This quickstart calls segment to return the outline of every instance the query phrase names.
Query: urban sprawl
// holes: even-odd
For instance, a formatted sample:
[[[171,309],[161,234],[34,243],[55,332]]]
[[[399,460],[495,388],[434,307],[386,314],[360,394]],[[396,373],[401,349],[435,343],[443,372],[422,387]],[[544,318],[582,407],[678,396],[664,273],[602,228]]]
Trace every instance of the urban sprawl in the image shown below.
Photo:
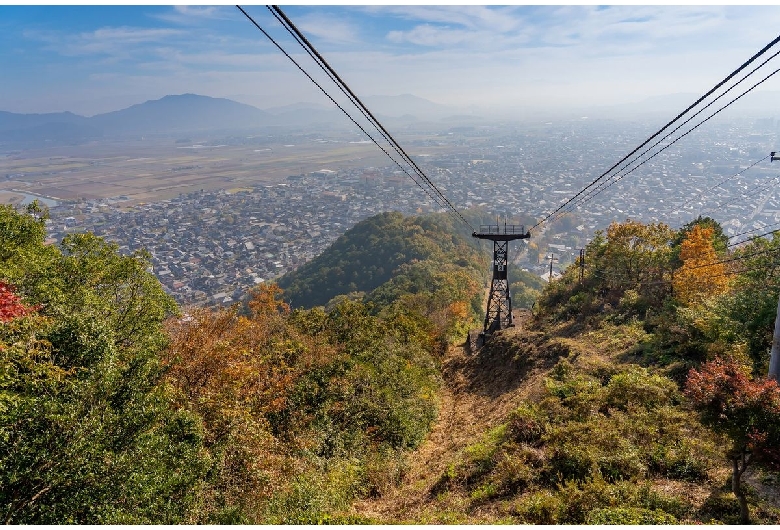
[[[444,210],[394,164],[385,166],[357,169],[330,167],[306,174],[290,175],[285,182],[230,190],[198,191],[154,203],[128,205],[127,197],[61,202],[50,209],[49,234],[53,242],[74,231],[90,231],[118,244],[123,253],[144,249],[151,254],[154,274],[181,304],[225,305],[239,301],[250,287],[273,279],[314,258],[357,222],[378,213],[395,210],[410,215]],[[674,136],[635,162],[625,161],[625,176],[591,200],[573,209],[569,216],[532,234],[533,252],[524,241],[512,252],[515,265],[547,278],[550,254],[556,256],[555,270],[572,262],[597,230],[606,228],[610,222],[631,219],[647,222],[663,221],[676,229],[701,214],[718,219],[728,236],[780,222],[780,201],[776,193],[780,164],[766,162],[744,170],[778,147],[778,122],[773,119],[756,119],[699,130],[632,171],[633,167],[673,140]],[[585,119],[539,125],[529,132],[521,127],[458,127],[439,133],[441,138],[412,144],[409,151],[422,169],[458,209],[480,208],[489,215],[485,222],[513,222],[520,215],[539,220],[608,169],[643,140],[649,125],[636,123],[598,122]],[[435,153],[437,144],[459,147],[445,155],[425,153],[428,146]]]

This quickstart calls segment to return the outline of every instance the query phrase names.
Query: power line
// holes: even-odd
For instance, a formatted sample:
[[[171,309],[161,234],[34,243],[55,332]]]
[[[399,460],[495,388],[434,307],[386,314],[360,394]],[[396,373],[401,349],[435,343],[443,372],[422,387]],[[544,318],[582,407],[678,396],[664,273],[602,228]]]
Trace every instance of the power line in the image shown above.
[[[738,197],[732,198],[725,201],[719,204],[715,208],[715,210],[731,205],[742,200],[750,198],[756,195],[761,192],[770,188],[777,183],[778,179],[780,179],[780,176],[778,176],[773,179],[767,184],[760,184],[743,193]],[[711,213],[710,211],[705,213]]]
[[[430,180],[402,150],[395,140],[390,136],[388,139],[389,133],[385,138],[396,150],[401,155],[405,162],[409,163],[411,160],[411,165],[416,169],[422,180],[426,182],[430,188],[434,190],[439,199],[431,194],[431,192],[427,189],[411,174],[382,146],[378,143],[376,139],[361,126],[331,95],[293,58],[284,50],[282,46],[278,43],[240,6],[238,4],[237,7],[253,25],[265,35],[281,52],[324,94],[340,110],[379,148],[412,180],[437,204],[446,210],[457,219],[467,224],[473,231],[473,227],[468,222],[435,185]],[[384,129],[380,124],[377,128],[378,121],[370,119],[366,112],[373,117],[365,108],[364,116],[379,130],[381,134]],[[296,40],[311,56],[312,54],[297,37]],[[283,27],[295,37],[295,35],[292,31],[286,24],[282,23]],[[272,13],[281,23],[282,21],[272,9]],[[349,100],[354,104],[362,111],[352,98]],[[275,6],[282,17],[284,15],[279,8]],[[333,76],[330,76],[332,81],[338,85]],[[321,58],[315,49],[314,53]],[[296,31],[298,30],[289,22]],[[351,93],[347,86],[346,89]],[[324,64],[324,59],[320,59],[322,60]]]
[[[332,98],[324,88],[308,74],[298,62],[294,59],[243,9],[237,5],[237,7],[250,21],[258,29],[305,75],[326,95],[331,101],[335,105],[367,136],[405,173],[440,207],[445,208],[439,201],[413,177],[380,145],[376,141],[360,124],[356,122],[342,106]]]
[[[773,230],[769,231],[756,236],[751,237],[734,243],[730,243],[727,247],[728,248],[759,239],[765,237],[763,236],[771,235],[778,231],[778,228]],[[731,237],[736,237],[735,235]],[[770,226],[772,225],[767,225]],[[765,228],[767,227],[762,227]]]
[[[623,165],[618,171],[619,173],[656,147],[688,123],[731,91],[778,55],[780,55],[780,51],[777,51],[727,89],[672,130],[653,144],[653,145],[638,155],[632,160]],[[588,200],[587,196],[586,198],[580,201],[579,204],[582,204]],[[737,98],[721,109],[727,107],[739,98]],[[697,128],[702,123],[692,128],[691,131]],[[616,179],[617,180],[621,179],[629,173]],[[666,145],[659,153],[667,147]],[[746,91],[743,95],[750,91]]]
[[[408,164],[405,155],[393,141],[389,135],[381,129],[381,123],[378,127],[378,121],[372,120],[373,115],[365,108],[357,97],[351,91],[336,73],[313,47],[302,33],[300,33],[294,25],[278,6],[266,6],[271,13],[312,59],[328,76],[331,80],[349,100],[375,128],[383,137]],[[444,207],[438,200],[437,203]]]
[[[727,239],[731,239],[766,228],[772,226],[780,225],[780,221],[775,223],[771,223],[764,226],[758,228],[754,228],[731,236]],[[749,238],[747,239],[736,243],[732,243],[728,245],[729,247],[737,245],[744,242],[752,240],[754,238]],[[759,236],[755,236],[756,238],[773,233],[773,232],[779,230],[777,229],[766,233]]]
[[[736,177],[741,175],[748,170],[752,168],[761,162],[765,161],[771,155],[768,155],[755,162],[731,176],[725,179],[706,190],[703,194],[707,194],[723,184]],[[695,199],[690,199],[683,203],[683,205],[679,208],[683,208],[689,205]]]
[[[310,56],[360,111],[363,115],[380,133],[396,151],[457,215],[466,224],[473,230],[473,228],[419,167],[394,138],[349,87],[294,24],[284,13],[279,6],[266,6]]]
[[[674,118],[664,126],[609,169],[603,173],[571,198],[545,217],[530,229],[532,230],[538,227],[580,196],[620,165],[655,138],[706,98],[712,94],[772,47],[780,41],[780,36],[778,36],[734,71]]]
[[[611,181],[606,181],[600,184],[595,189],[590,191],[587,196],[579,200],[577,204],[572,205],[567,211],[572,211],[574,207],[580,206],[586,202],[592,199],[624,178],[654,158],[724,110],[761,84],[780,71],[779,68],[738,96],[686,132],[681,135],[652,155],[624,174],[616,177],[613,175],[609,178],[615,178]]]
[[[737,101],[745,95],[759,86],[780,71],[780,69],[777,69],[771,73],[738,96],[674,140],[627,172],[611,181],[606,181],[590,191],[587,196],[581,199],[567,210],[563,213],[570,211],[575,207],[579,206],[592,199],[598,195],[654,158],[686,136],[711,119]],[[616,177],[613,174],[610,178]],[[605,185],[606,182],[610,183]]]

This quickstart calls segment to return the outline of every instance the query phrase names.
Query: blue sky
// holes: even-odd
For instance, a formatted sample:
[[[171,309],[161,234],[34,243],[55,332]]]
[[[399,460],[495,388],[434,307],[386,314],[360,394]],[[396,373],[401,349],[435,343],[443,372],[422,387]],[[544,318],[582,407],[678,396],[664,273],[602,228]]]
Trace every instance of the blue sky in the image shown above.
[[[780,6],[487,6],[307,6],[284,6],[283,10],[360,96],[411,94],[444,104],[471,108],[577,106],[635,102],[650,96],[682,92],[703,93],[775,37],[780,27]],[[0,109],[16,112],[48,112],[68,110],[85,115],[114,110],[169,94],[194,93],[234,99],[263,108],[303,101],[328,104],[323,95],[233,6],[149,6],[0,6]],[[262,5],[244,8],[296,58],[303,58],[297,46]],[[773,79],[765,85],[767,90],[780,90],[780,82]],[[313,64],[305,61],[304,66],[313,73]]]

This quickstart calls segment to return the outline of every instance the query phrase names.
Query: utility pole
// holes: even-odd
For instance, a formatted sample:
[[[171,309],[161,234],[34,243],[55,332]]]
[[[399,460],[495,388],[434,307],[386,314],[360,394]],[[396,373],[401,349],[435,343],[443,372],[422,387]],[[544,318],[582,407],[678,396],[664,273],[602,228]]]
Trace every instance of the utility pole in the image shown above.
[[[549,258],[550,260],[549,274],[549,278],[548,282],[552,282],[553,264],[554,261],[558,261],[558,258],[555,258],[553,253],[552,252]]]
[[[778,301],[778,305],[774,329],[772,345],[770,352],[770,361],[768,373],[768,377],[774,379],[780,383],[780,295]],[[780,157],[776,156],[776,152],[770,152],[770,162],[780,160]]]
[[[585,261],[585,249],[580,249],[579,266],[579,280],[581,284],[582,282],[584,277]]]
[[[774,379],[780,383],[780,297],[779,297],[772,344],[770,356],[770,362],[769,366],[768,377]]]
[[[507,274],[508,262],[508,245],[511,240],[530,238],[530,232],[526,232],[523,226],[509,225],[505,223],[503,227],[499,225],[480,225],[480,232],[475,232],[471,235],[476,238],[492,240],[494,244],[493,261],[493,272],[483,329],[479,336],[478,346],[484,344],[485,339],[494,332],[514,325],[511,304],[511,298]]]

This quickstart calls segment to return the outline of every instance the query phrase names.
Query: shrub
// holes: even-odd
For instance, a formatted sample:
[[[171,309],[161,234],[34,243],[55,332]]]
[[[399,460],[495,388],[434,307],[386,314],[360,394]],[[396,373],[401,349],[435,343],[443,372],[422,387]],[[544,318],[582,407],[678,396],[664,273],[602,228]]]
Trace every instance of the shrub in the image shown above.
[[[695,442],[682,439],[674,443],[657,443],[648,451],[646,460],[649,469],[652,473],[669,478],[695,482],[706,479],[709,463],[705,458],[704,452],[707,448],[692,446]]]
[[[653,510],[629,507],[629,508],[620,507],[618,508],[607,508],[595,509],[588,513],[586,520],[586,524],[593,525],[605,524],[636,525],[677,524],[678,520],[673,516],[659,509]]]
[[[507,427],[507,437],[516,442],[537,446],[541,444],[543,435],[546,429],[546,421],[544,417],[537,408],[530,404],[523,404],[510,415]]]
[[[674,382],[664,377],[657,375],[650,375],[646,369],[638,366],[631,366],[627,371],[613,375],[606,387],[605,402],[611,407],[627,410],[630,404],[637,405],[647,409],[651,409],[663,405],[671,403],[677,396],[677,389]]]
[[[709,520],[713,519],[722,521],[728,524],[735,524],[738,522],[740,511],[739,503],[736,497],[730,493],[716,492],[705,500],[696,514],[699,519],[704,520]]]
[[[560,497],[549,491],[544,490],[533,492],[523,496],[515,503],[510,512],[517,517],[521,523],[528,524],[555,524],[559,523],[559,515],[562,510],[563,503]]]

